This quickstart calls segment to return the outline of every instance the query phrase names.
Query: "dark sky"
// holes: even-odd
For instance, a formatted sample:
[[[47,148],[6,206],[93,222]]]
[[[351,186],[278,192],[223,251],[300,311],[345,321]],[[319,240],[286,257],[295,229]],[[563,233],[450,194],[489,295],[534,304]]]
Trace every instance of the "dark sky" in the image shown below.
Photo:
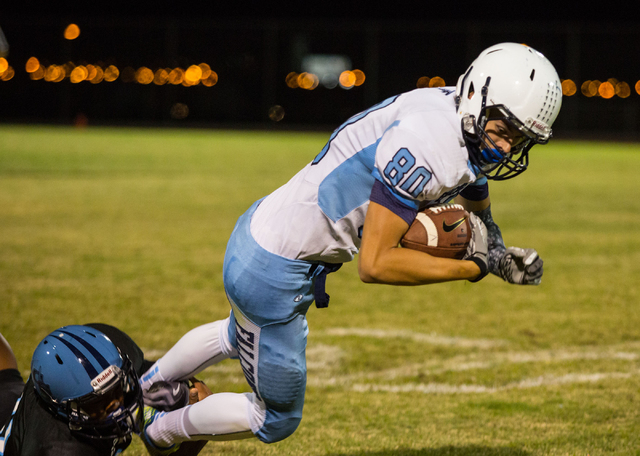
[[[153,16],[193,17],[218,19],[251,18],[319,19],[406,20],[461,20],[526,21],[541,22],[570,20],[618,22],[640,21],[637,11],[638,6],[629,6],[637,2],[628,2],[623,6],[613,3],[609,6],[597,5],[589,7],[583,2],[567,1],[545,2],[513,1],[499,0],[484,3],[480,0],[439,2],[435,0],[360,1],[314,0],[249,1],[235,0],[220,1],[182,0],[98,0],[92,1],[52,0],[31,0],[27,1],[7,1],[0,9],[0,22],[3,15],[26,15],[55,17],[90,16],[148,17]]]

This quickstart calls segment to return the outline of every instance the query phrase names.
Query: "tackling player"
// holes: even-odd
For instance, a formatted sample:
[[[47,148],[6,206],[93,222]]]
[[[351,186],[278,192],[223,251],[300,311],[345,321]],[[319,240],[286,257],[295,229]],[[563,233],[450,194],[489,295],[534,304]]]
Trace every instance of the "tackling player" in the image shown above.
[[[171,454],[182,442],[197,438],[225,440],[255,436],[269,444],[290,436],[301,421],[306,383],[307,310],[314,300],[319,308],[328,306],[329,297],[325,292],[325,277],[359,253],[358,270],[363,282],[413,286],[455,280],[479,281],[490,272],[513,284],[540,284],[543,263],[534,249],[505,248],[501,233],[491,215],[488,181],[509,179],[527,170],[530,147],[550,141],[551,127],[561,108],[561,84],[553,65],[538,51],[520,44],[502,43],[484,50],[459,79],[456,87],[419,89],[392,97],[349,119],[335,131],[315,159],[278,190],[253,204],[237,223],[228,243],[223,270],[224,285],[231,305],[230,318],[192,329],[141,378],[144,389],[160,380],[182,380],[225,358],[238,358],[253,393],[241,394],[215,394],[187,408],[185,413],[158,413],[147,418],[142,436],[154,454]],[[464,260],[445,259],[399,247],[399,242],[420,209],[454,199],[472,213],[473,238]]]
[[[16,360],[7,341],[0,334],[0,456],[112,456],[120,453],[129,446],[133,433],[138,433],[143,420],[143,395],[139,383],[138,373],[153,363],[144,359],[142,351],[125,333],[111,326],[102,324],[91,324],[86,326],[75,325],[62,327],[46,336],[37,347],[32,358],[30,378],[24,384]],[[177,384],[180,394],[167,396],[167,389],[161,383],[159,388],[146,395],[144,402],[169,409],[179,408],[211,393],[198,383],[198,391],[188,391],[186,384]],[[197,455],[207,442],[193,442],[184,445],[176,455]]]

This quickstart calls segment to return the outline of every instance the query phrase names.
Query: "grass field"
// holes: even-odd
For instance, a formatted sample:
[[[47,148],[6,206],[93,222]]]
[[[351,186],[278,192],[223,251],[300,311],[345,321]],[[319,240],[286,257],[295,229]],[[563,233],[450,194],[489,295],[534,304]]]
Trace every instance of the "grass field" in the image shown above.
[[[640,146],[631,144],[557,142],[533,149],[531,169],[517,179],[491,185],[493,212],[508,245],[536,248],[545,262],[545,276],[540,287],[513,287],[492,276],[478,284],[458,283],[406,288],[361,284],[353,263],[329,277],[330,308],[309,311],[308,385],[304,419],[298,431],[287,440],[270,446],[254,441],[210,443],[202,454],[459,456],[464,455],[640,455],[640,235],[640,204],[636,180],[640,162]],[[2,126],[0,130],[0,331],[14,347],[24,377],[28,375],[30,356],[40,338],[60,325],[100,321],[113,324],[128,332],[151,357],[158,357],[191,327],[228,316],[221,275],[224,246],[237,217],[256,199],[275,189],[315,156],[329,134]],[[205,371],[202,376],[214,391],[248,391],[238,364],[228,361]],[[143,446],[136,440],[126,454],[144,455]]]

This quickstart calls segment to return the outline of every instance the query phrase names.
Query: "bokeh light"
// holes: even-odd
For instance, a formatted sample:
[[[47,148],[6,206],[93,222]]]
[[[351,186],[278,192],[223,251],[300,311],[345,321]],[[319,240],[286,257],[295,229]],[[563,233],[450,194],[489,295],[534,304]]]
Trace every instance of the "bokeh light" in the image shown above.
[[[35,71],[29,74],[31,80],[40,80],[44,79],[45,71],[44,67],[40,65]]]
[[[210,66],[206,63],[202,63],[197,66],[199,66],[202,73],[201,78],[202,80],[206,80],[210,76],[211,72],[212,71]]]
[[[351,71],[347,70],[342,72],[339,77],[339,83],[342,88],[346,89],[350,89],[354,87],[355,86],[356,78],[355,74]]]
[[[353,72],[356,78],[355,82],[355,86],[361,86],[365,81],[366,77],[364,72],[358,69],[354,69]]]
[[[416,87],[419,88],[425,88],[429,87],[429,84],[430,78],[426,76],[423,76],[419,78],[416,84]]]
[[[146,85],[152,83],[154,79],[154,74],[152,70],[144,66],[135,71],[135,81],[141,84]]]
[[[446,84],[443,78],[436,76],[429,81],[429,87],[444,87],[447,85]]]
[[[611,82],[607,81],[599,85],[598,89],[598,93],[601,97],[605,99],[609,99],[613,97],[615,94],[615,89]]]
[[[33,73],[39,69],[40,68],[40,64],[39,60],[35,57],[30,57],[27,61],[25,65],[25,69],[27,73]]]
[[[169,83],[175,85],[181,85],[184,80],[184,71],[183,69],[178,67],[179,68],[175,68],[169,73],[168,80]]]
[[[89,78],[89,81],[93,84],[97,84],[103,81],[104,79],[104,71],[101,66],[96,66],[94,67],[95,71],[93,77]]]
[[[153,83],[156,85],[163,85],[167,83],[168,82],[169,72],[167,69],[159,68],[154,74],[154,78]]]
[[[308,90],[312,90],[316,88],[319,84],[319,80],[316,75],[311,73],[304,72],[297,76],[297,82],[299,87]]]
[[[9,65],[0,75],[0,79],[3,81],[8,81],[12,79],[15,75],[15,72],[13,68]]]
[[[278,122],[282,120],[284,118],[285,112],[283,107],[279,105],[274,105],[269,109],[268,113],[268,117],[273,121]]]
[[[285,79],[285,82],[288,87],[295,89],[299,87],[298,82],[298,78],[299,74],[295,72],[291,72],[289,73],[288,73]]]
[[[631,90],[629,84],[625,82],[619,82],[615,87],[615,94],[621,98],[626,98],[630,96],[631,94]]]
[[[77,25],[73,23],[68,25],[65,29],[64,34],[64,38],[68,40],[74,40],[79,37],[80,33],[80,29],[78,25]]]
[[[176,103],[171,107],[170,114],[173,119],[182,119],[186,118],[189,114],[189,109],[187,105],[183,103]]]
[[[206,79],[202,79],[202,84],[207,87],[211,87],[218,83],[218,75],[215,71],[211,71]]]
[[[104,74],[104,80],[108,82],[112,82],[116,80],[117,80],[120,75],[119,69],[114,65],[110,65],[105,69]]]
[[[198,83],[202,77],[203,73],[201,67],[197,65],[191,65],[186,69],[184,77],[184,82],[188,83],[193,85]]]
[[[9,67],[8,61],[3,57],[0,57],[0,74],[6,72]]]
[[[570,79],[567,79],[562,81],[562,92],[564,96],[571,96],[575,95],[577,91],[577,87],[574,81]]]
[[[71,83],[79,83],[85,80],[85,78],[86,80],[89,73],[86,67],[82,65],[79,65],[72,70],[70,76],[69,75]]]

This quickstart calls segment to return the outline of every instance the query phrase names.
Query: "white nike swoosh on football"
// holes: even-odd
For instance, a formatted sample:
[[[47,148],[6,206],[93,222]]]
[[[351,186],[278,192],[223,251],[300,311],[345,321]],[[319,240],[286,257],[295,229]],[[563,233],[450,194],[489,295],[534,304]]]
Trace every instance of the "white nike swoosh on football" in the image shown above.
[[[177,386],[173,389],[173,394],[174,396],[179,394],[180,390],[180,388],[181,387]]]

